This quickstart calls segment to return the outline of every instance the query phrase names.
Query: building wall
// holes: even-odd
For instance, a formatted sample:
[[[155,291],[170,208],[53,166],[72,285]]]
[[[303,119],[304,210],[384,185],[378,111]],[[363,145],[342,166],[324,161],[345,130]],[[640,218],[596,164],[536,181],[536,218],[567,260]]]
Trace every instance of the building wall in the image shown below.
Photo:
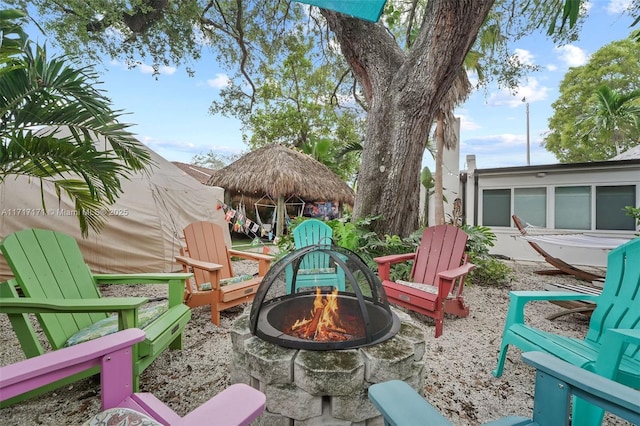
[[[515,167],[511,168],[479,170],[475,168],[475,156],[467,156],[468,170],[461,173],[462,179],[461,184],[466,190],[465,204],[466,222],[472,225],[481,225],[485,223],[483,216],[483,204],[483,191],[494,189],[511,190],[511,208],[510,215],[514,213],[514,188],[546,188],[546,227],[538,231],[544,233],[588,233],[597,235],[634,238],[634,231],[604,230],[595,229],[595,201],[591,201],[591,229],[555,229],[554,216],[555,208],[554,193],[556,186],[591,186],[591,192],[595,195],[595,188],[601,186],[615,186],[624,185],[635,186],[635,198],[636,206],[640,205],[640,160],[559,165]],[[509,226],[491,226],[498,239],[491,252],[519,260],[544,260],[529,245],[526,241],[518,237],[519,233],[511,221]],[[551,255],[561,258],[567,262],[578,265],[597,266],[606,266],[607,250],[595,249],[585,249],[547,244],[542,247]]]

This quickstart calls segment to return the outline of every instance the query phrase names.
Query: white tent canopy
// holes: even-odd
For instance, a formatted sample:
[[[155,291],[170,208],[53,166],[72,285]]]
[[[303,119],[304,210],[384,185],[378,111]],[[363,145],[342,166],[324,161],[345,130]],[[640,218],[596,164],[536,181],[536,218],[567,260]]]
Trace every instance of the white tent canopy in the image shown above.
[[[46,215],[41,206],[40,181],[20,176],[7,176],[0,186],[0,239],[17,230],[28,228],[39,228],[56,230],[74,236],[79,243],[85,259],[92,271],[102,273],[170,272],[181,269],[173,260],[179,253],[182,242],[183,228],[191,222],[202,220],[211,221],[221,224],[226,231],[227,244],[231,242],[222,210],[217,210],[217,200],[224,200],[224,192],[222,188],[203,185],[171,163],[149,149],[152,159],[156,165],[149,174],[141,173],[121,182],[123,193],[109,209],[108,220],[99,235],[91,229],[86,239],[82,239],[73,204],[65,194],[59,202],[52,184],[44,184],[45,193]],[[0,281],[12,276],[4,259],[0,255]]]

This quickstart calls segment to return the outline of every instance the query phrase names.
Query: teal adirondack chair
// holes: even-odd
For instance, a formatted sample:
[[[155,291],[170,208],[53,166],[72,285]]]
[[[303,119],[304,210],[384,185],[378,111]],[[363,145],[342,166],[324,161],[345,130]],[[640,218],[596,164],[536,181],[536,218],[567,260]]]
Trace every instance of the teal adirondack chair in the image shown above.
[[[497,367],[493,373],[497,378],[502,375],[509,345],[514,345],[525,351],[545,351],[576,366],[584,368],[633,388],[640,388],[640,342],[636,341],[628,345],[617,345],[607,341],[612,330],[640,330],[640,238],[636,238],[609,252],[607,270],[603,291],[600,295],[587,295],[582,293],[539,291],[516,291],[510,293],[510,303],[505,324]],[[580,300],[596,302],[596,307],[591,317],[588,332],[584,340],[546,332],[525,324],[524,308],[528,302],[539,301],[558,301],[561,300]],[[580,425],[599,424],[603,410],[595,410],[595,414],[584,408],[582,402],[574,406],[575,421]],[[617,365],[619,360],[619,368],[611,369],[609,365]]]
[[[63,233],[39,229],[27,229],[9,235],[0,244],[0,248],[13,272],[15,279],[0,285],[0,296],[4,298],[0,311],[7,313],[26,357],[31,358],[45,352],[25,313],[35,313],[51,347],[55,350],[122,329],[133,328],[145,329],[146,339],[134,346],[134,391],[139,390],[139,376],[165,348],[182,349],[182,330],[191,317],[190,309],[182,303],[186,280],[194,275],[187,273],[133,274],[92,274],[85,262],[75,239]],[[168,306],[159,304],[148,305],[145,297],[111,298],[102,298],[98,289],[97,284],[166,284],[168,288]],[[96,373],[97,369],[88,369],[62,381],[44,387],[3,404],[8,405]],[[19,287],[25,297],[19,297],[15,287]],[[108,318],[110,313],[118,313],[117,317]]]
[[[298,269],[295,278],[293,269],[290,265],[285,271],[286,279],[287,293],[289,294],[303,288],[328,287],[333,287],[341,291],[345,291],[345,277],[344,270],[337,265],[333,264],[329,255],[320,251],[314,251],[303,257]],[[328,248],[332,242],[332,228],[322,221],[315,219],[308,219],[301,223],[293,229],[294,244],[296,249],[300,249],[312,245],[326,245]]]
[[[570,399],[576,395],[586,397],[601,410],[609,412],[634,424],[640,424],[640,391],[626,386],[572,365],[544,352],[528,352],[521,355],[524,361],[536,368],[536,378],[532,417],[509,416],[483,424],[497,426],[548,426],[569,425]],[[419,424],[434,426],[451,426],[452,424],[407,383],[399,380],[393,380],[374,384],[367,391],[372,404],[382,413],[385,426],[397,426]],[[615,340],[621,342],[640,341],[640,333],[622,333]],[[573,418],[571,424],[581,426],[585,424]]]

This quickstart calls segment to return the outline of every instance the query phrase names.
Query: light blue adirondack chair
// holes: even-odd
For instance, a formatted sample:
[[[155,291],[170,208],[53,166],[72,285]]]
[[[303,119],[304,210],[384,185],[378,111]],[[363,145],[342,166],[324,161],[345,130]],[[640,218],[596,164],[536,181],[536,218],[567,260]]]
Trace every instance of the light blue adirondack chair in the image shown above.
[[[505,426],[556,426],[569,424],[570,400],[577,395],[588,398],[601,411],[609,412],[634,424],[640,424],[640,391],[626,386],[572,365],[544,352],[527,352],[522,355],[523,361],[537,368],[532,417],[510,416],[486,423],[484,425]],[[368,396],[372,403],[382,414],[386,426],[398,426],[420,424],[435,426],[448,426],[453,425],[407,383],[399,380],[393,380],[375,384],[369,387]],[[621,333],[615,340],[622,343],[640,339],[640,333]],[[585,423],[572,417],[572,424],[581,426]]]
[[[607,271],[603,290],[600,295],[588,295],[581,293],[541,291],[516,291],[510,293],[510,303],[501,344],[497,367],[493,373],[497,378],[502,375],[509,345],[515,345],[523,351],[544,351],[570,363],[634,388],[640,388],[640,341],[624,344],[617,344],[610,340],[614,330],[634,332],[639,334],[640,326],[640,238],[636,238],[611,251],[608,257]],[[596,303],[585,339],[579,339],[546,332],[525,324],[524,310],[526,303],[536,301],[558,301],[560,300],[574,300],[591,301]],[[595,410],[595,414],[582,407],[582,402],[574,405],[574,424],[586,425],[599,424],[603,410]],[[618,369],[610,366],[619,364]]]
[[[337,265],[333,264],[329,255],[320,251],[314,251],[303,257],[296,272],[290,265],[286,270],[287,294],[311,287],[333,287],[341,291],[345,291],[345,277],[344,270]],[[330,246],[332,242],[332,228],[322,221],[315,219],[308,219],[294,228],[293,233],[295,248],[300,249],[311,245]]]

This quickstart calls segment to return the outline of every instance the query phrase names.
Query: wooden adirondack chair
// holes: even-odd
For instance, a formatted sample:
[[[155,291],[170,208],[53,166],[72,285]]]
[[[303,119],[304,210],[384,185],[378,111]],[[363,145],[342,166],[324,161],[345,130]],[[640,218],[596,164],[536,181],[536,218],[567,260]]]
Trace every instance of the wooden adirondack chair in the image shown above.
[[[186,247],[183,251],[183,256],[176,257],[176,261],[182,265],[185,272],[193,272],[194,276],[193,280],[187,283],[184,294],[184,300],[187,305],[192,308],[205,305],[211,305],[211,321],[216,325],[220,325],[220,312],[231,307],[252,301],[259,285],[270,266],[272,256],[259,253],[244,252],[228,248],[225,243],[223,229],[217,224],[202,221],[189,224],[184,230]],[[248,275],[234,275],[231,259],[233,256],[258,262],[258,276]]]
[[[301,263],[297,271],[296,277],[293,276],[293,268],[290,266],[285,270],[287,291],[289,294],[302,288],[331,286],[341,291],[345,291],[345,279],[344,270],[336,265],[332,266],[330,263],[330,255],[320,252],[313,252],[303,257]],[[332,228],[322,221],[315,219],[308,219],[296,226],[293,231],[295,249],[299,249],[312,245],[325,245],[330,246],[332,242]],[[293,287],[294,277],[295,279],[295,290]]]
[[[426,228],[423,233],[420,245],[415,253],[385,256],[374,259],[378,265],[378,273],[387,296],[390,302],[435,319],[435,338],[442,336],[444,313],[465,317],[469,315],[469,309],[463,300],[464,278],[475,266],[467,261],[465,251],[468,235],[459,228],[451,225],[440,225]],[[391,265],[406,261],[413,261],[410,277],[410,281],[390,281]]]
[[[527,352],[522,355],[523,361],[537,368],[532,418],[510,416],[484,424],[499,426],[523,426],[527,425],[548,426],[568,425],[570,421],[569,410],[570,398],[575,395],[588,398],[600,411],[607,411],[634,424],[640,424],[640,392],[636,390],[567,363],[544,352]],[[413,424],[420,418],[419,424],[443,426],[452,424],[419,394],[405,382],[394,380],[372,385],[368,391],[369,398],[375,407],[382,413],[385,425],[406,425]],[[587,417],[583,416],[579,418],[573,417],[571,424],[583,426]],[[598,419],[597,423],[590,420],[590,424],[600,424]],[[640,339],[640,333],[635,340]]]
[[[15,281],[2,284],[0,296],[15,298],[14,302],[22,311],[35,313],[50,345],[54,350],[125,328],[144,328],[146,339],[134,346],[134,384],[137,391],[139,384],[139,376],[165,348],[182,349],[182,331],[191,317],[189,308],[182,303],[185,281],[193,275],[184,273],[140,274],[92,274],[84,260],[76,240],[69,236],[55,231],[36,229],[27,229],[9,235],[0,244],[0,248],[15,276]],[[139,284],[144,283],[168,285],[168,307],[146,304],[147,299],[139,297],[121,298],[102,298],[98,289],[97,284]],[[3,303],[2,312],[12,313],[11,320],[25,355],[30,358],[45,353],[27,317],[7,310],[13,306]],[[75,380],[95,373],[95,371],[85,371],[76,376]],[[107,318],[111,312],[118,313],[117,322]],[[20,287],[24,297],[19,298],[13,283]]]
[[[0,367],[0,401],[11,400],[26,392],[46,386],[89,366],[100,370],[102,411],[87,421],[91,425],[126,424],[163,425],[202,425],[206,424],[235,425],[248,425],[262,413],[265,407],[266,398],[263,393],[245,384],[236,384],[227,388],[182,418],[153,395],[149,393],[134,393],[132,383],[132,354],[135,344],[145,340],[145,333],[139,329],[128,329],[107,336],[22,361],[6,366]]]
[[[581,367],[635,388],[640,388],[640,341],[623,350],[616,350],[613,344],[605,342],[608,332],[617,329],[640,330],[640,238],[636,238],[611,251],[608,256],[607,271],[603,291],[599,296],[580,293],[543,291],[516,291],[510,293],[510,303],[505,324],[497,367],[493,373],[497,378],[502,375],[509,345],[514,345],[525,351],[545,351],[574,365]],[[588,333],[584,339],[563,336],[543,331],[525,324],[524,308],[529,301],[586,300],[594,302],[596,306],[591,316]],[[604,354],[610,360],[619,359],[619,368],[612,371],[595,361]]]

